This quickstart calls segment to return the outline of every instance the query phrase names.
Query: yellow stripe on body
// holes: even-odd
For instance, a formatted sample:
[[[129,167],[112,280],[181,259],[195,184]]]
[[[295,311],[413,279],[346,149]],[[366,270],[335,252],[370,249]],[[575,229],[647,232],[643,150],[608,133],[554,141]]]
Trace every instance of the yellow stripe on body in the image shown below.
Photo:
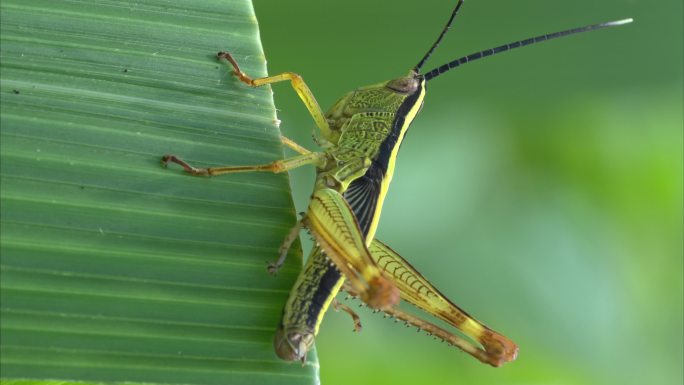
[[[322,305],[317,317],[314,331],[314,335],[318,334],[320,326],[325,315],[332,302],[335,298],[337,294],[341,289],[342,285],[343,285],[345,280],[343,275],[340,275],[340,278],[332,288],[331,295],[327,297],[325,301]]]
[[[419,111],[422,105],[425,94],[425,81],[423,78],[419,87],[419,95],[416,102],[411,108],[405,118],[403,127],[401,129],[398,141],[392,150],[387,169],[387,171],[382,181],[377,204],[375,210],[366,239],[366,245],[369,246],[374,239],[383,205],[394,172],[396,160],[400,146],[410,125]]]

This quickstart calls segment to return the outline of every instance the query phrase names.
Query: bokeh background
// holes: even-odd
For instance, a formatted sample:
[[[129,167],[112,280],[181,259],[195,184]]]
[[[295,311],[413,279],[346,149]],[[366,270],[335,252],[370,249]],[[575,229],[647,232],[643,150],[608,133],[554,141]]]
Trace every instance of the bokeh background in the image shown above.
[[[459,305],[521,346],[518,360],[499,369],[489,368],[459,351],[361,309],[365,330],[356,335],[346,314],[328,313],[317,342],[323,384],[681,384],[683,351],[682,262],[682,1],[674,0],[652,2],[631,0],[573,1],[517,0],[468,0],[452,30],[425,69],[472,52],[530,36],[602,21],[634,17],[632,25],[552,41],[470,64],[430,82],[423,112],[415,121],[402,148],[393,185],[385,205],[378,236],[398,250]],[[353,88],[404,75],[433,42],[454,5],[453,0],[391,1],[348,0],[344,1],[255,1],[270,74],[291,70],[302,74],[323,107]],[[311,148],[312,120],[288,85],[274,86],[283,132]],[[296,170],[292,182],[299,210],[304,209],[311,187],[313,170]]]

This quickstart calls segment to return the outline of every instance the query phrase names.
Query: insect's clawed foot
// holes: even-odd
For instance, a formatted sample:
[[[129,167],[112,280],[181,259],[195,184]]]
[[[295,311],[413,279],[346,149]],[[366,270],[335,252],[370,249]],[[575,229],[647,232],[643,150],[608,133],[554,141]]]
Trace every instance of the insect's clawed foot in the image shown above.
[[[354,324],[353,332],[360,332],[362,329],[362,325],[359,316],[348,306],[340,302],[335,298],[332,303],[333,308],[337,311],[341,310],[345,312],[350,315]]]
[[[167,154],[162,157],[161,161],[165,168],[170,163],[175,163],[183,167],[184,171],[192,175],[199,176],[207,176],[211,175],[208,169],[204,168],[196,168],[192,166],[186,162],[172,154]]]
[[[241,72],[238,65],[237,64],[230,53],[228,52],[223,51],[219,51],[217,54],[217,59],[222,60],[220,59],[224,59],[230,62],[234,68],[233,69],[234,73],[239,75]]]
[[[276,262],[269,262],[267,266],[267,269],[268,273],[274,276],[277,275],[278,272],[282,266],[283,265]]]
[[[221,51],[217,53],[217,59],[222,60],[220,59],[225,59],[231,64],[233,68],[233,72],[242,82],[255,87],[253,80],[246,74],[241,70],[238,64],[229,52]]]

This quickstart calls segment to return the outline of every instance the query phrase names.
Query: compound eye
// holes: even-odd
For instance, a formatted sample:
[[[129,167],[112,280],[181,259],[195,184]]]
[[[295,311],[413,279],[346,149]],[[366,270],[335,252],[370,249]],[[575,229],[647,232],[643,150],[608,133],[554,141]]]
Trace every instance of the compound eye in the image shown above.
[[[402,78],[394,79],[389,81],[386,85],[389,88],[395,91],[402,93],[411,93],[415,92],[418,88],[419,83],[418,80],[412,77],[404,77]]]

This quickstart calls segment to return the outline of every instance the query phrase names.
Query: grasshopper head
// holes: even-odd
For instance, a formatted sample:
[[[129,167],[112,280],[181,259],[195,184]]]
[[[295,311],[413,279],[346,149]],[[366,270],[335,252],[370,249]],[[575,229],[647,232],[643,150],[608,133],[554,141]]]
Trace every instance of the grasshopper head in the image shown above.
[[[288,361],[301,361],[303,364],[306,360],[308,351],[314,343],[314,333],[312,332],[301,330],[287,330],[281,325],[276,332],[274,339],[274,345],[275,351],[279,358]]]

